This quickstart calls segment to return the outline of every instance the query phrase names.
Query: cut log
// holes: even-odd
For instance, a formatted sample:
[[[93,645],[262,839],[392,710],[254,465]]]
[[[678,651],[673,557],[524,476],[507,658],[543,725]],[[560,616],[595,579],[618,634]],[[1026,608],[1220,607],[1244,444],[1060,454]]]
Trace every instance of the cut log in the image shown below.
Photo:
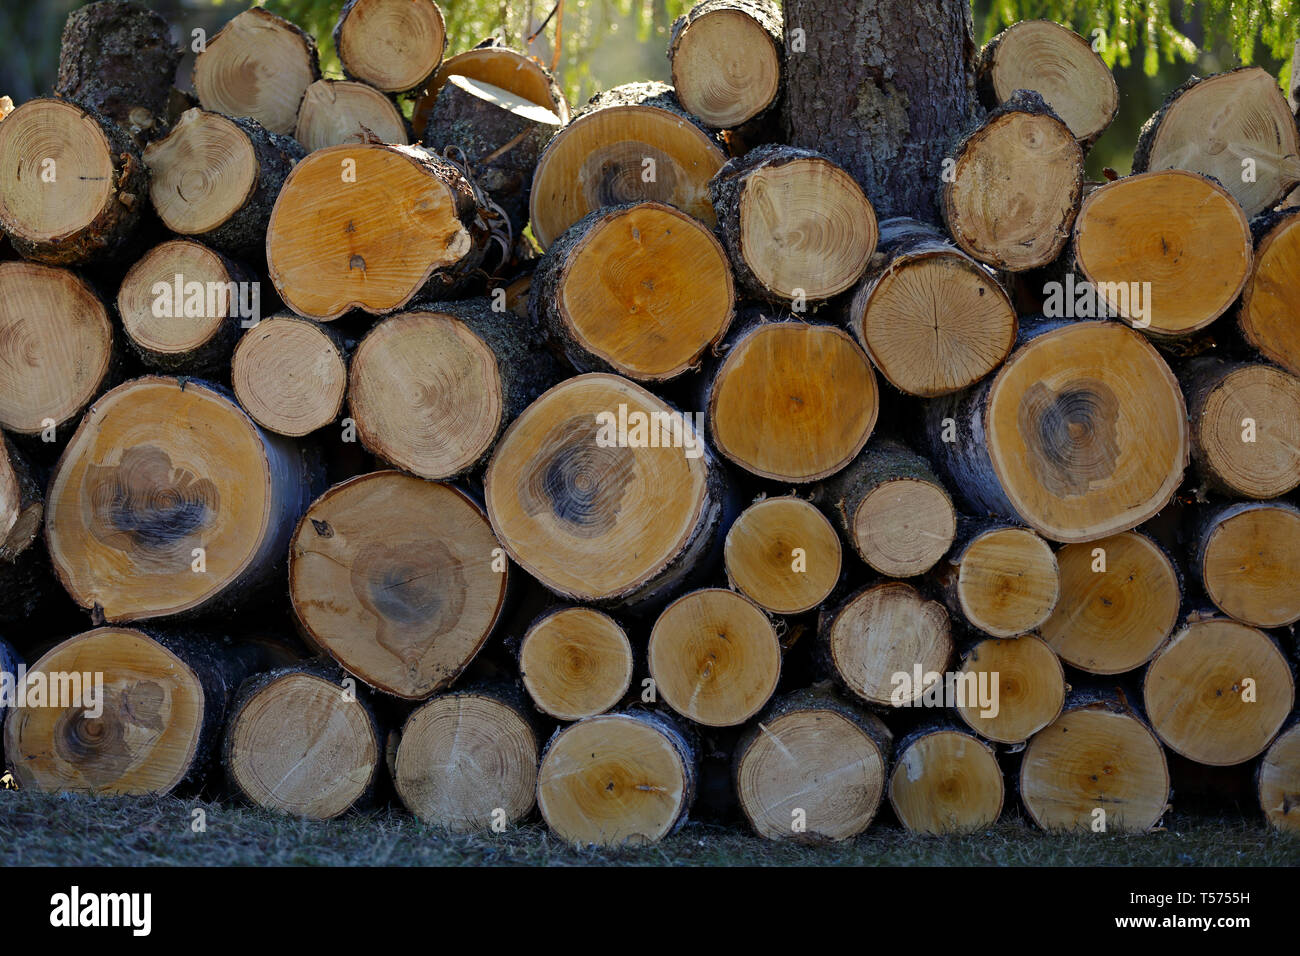
[[[1182,594],[1179,578],[1174,564],[1159,545],[1141,533],[1127,532],[1088,543],[1064,545],[1057,553],[1061,586],[1060,601],[1040,630],[1041,636],[1066,663],[1090,673],[1110,675],[1129,671],[1144,665],[1177,624]]]
[[[993,747],[968,732],[942,722],[930,724],[910,733],[897,744],[895,762],[888,786],[889,801],[896,815],[909,832],[925,834],[965,834],[990,826],[999,819],[1005,798],[1005,784]]]
[[[766,144],[728,162],[708,184],[720,231],[742,288],[754,296],[778,303],[796,303],[798,309],[845,291],[860,278],[876,248],[879,233],[874,208],[851,176],[827,157],[812,150]]]
[[[1300,273],[1300,201],[1294,206],[1271,216],[1262,217],[1254,222],[1256,239],[1253,269],[1241,296],[1238,320],[1242,334],[1249,344],[1293,374],[1300,375],[1300,340],[1294,333],[1294,316],[1300,312],[1300,290],[1293,278]]]
[[[145,207],[150,178],[138,150],[126,133],[109,119],[69,101],[43,98],[30,100],[13,110],[0,125],[0,167],[6,171],[6,187],[0,194],[0,224],[16,251],[26,258],[56,265],[102,262],[119,258],[128,248]]]
[[[1052,263],[1064,249],[1079,208],[1084,177],[1083,152],[1069,129],[1036,92],[1020,89],[952,147],[952,171],[943,177],[941,205],[945,223],[958,246],[976,259],[1013,273]]]
[[[501,832],[503,827],[526,817],[534,806],[540,743],[515,692],[483,687],[458,691],[429,700],[412,713],[404,725],[396,754],[393,776],[396,792],[407,809],[425,822],[457,834],[479,831]]]
[[[912,680],[915,667],[923,674],[944,671],[953,653],[948,614],[941,603],[925,599],[915,588],[903,583],[890,581],[861,589],[832,610],[822,612],[819,621],[819,651],[825,668],[855,695],[870,704],[900,706],[911,705],[925,691],[921,681]],[[907,681],[898,680],[899,674],[907,676]]]
[[[1010,638],[1036,630],[1049,616],[1060,598],[1060,574],[1056,558],[1046,541],[1029,529],[1005,526],[978,529],[958,545],[936,573],[950,608],[979,630],[996,638]]]
[[[54,436],[54,430],[75,418],[103,389],[114,370],[113,332],[107,309],[90,286],[71,271],[24,261],[0,262],[0,426],[16,434]]]
[[[655,623],[649,639],[647,655],[648,668],[659,696],[676,712],[698,724],[713,727],[736,726],[752,718],[773,695],[780,675],[781,647],[774,625],[758,606],[737,592],[721,589],[704,589],[687,594],[668,605]]]
[[[1168,767],[1162,747],[1150,729],[1122,698],[1074,692],[1060,718],[1030,741],[1022,760],[1019,778],[1020,796],[1031,819],[1044,830],[1146,833],[1155,827],[1167,809],[1171,793]]]
[[[306,154],[301,145],[289,136],[275,135],[250,118],[231,118],[196,108],[183,113],[166,137],[150,145],[143,155],[151,173],[150,198],[160,220],[173,232],[194,237],[231,255],[260,259],[272,207],[294,164]]]
[[[727,575],[732,586],[769,612],[776,614],[797,614],[814,609],[828,597],[839,579],[842,561],[842,549],[839,538],[830,522],[813,504],[795,495],[760,499],[746,509],[731,526],[725,539],[724,558]]]
[[[0,623],[27,623],[40,608],[45,598],[56,590],[45,551],[39,538],[44,516],[44,480],[8,437],[0,436]]]
[[[738,322],[726,341],[725,358],[707,384],[702,406],[707,410],[710,435],[716,450],[748,472],[777,481],[803,483],[823,479],[845,468],[864,447],[876,424],[880,393],[868,358],[847,332],[828,324],[770,319],[761,314]]]
[[[1273,207],[1300,182],[1300,131],[1275,78],[1260,67],[1243,67],[1205,78],[1193,77],[1172,93],[1142,128],[1132,166],[1134,174],[1174,168],[1190,170],[1215,179],[1229,190],[1250,218]],[[1244,176],[1243,159],[1250,159],[1251,177]]]
[[[1242,622],[1260,627],[1282,627],[1300,619],[1300,509],[1281,501],[1236,503],[1209,509],[1201,517],[1193,568],[1207,595],[1222,612]]]
[[[684,108],[713,128],[736,129],[774,108],[780,95],[784,56],[783,23],[780,6],[772,0],[703,0],[673,23],[668,47],[672,84]]]
[[[530,219],[535,240],[546,249],[573,224],[600,207],[656,200],[673,206],[712,227],[717,223],[706,185],[727,159],[716,138],[681,107],[669,87],[661,83],[633,83],[613,88],[594,97],[575,119],[552,139],[538,162],[530,196]]]
[[[270,132],[291,136],[294,132],[299,106],[309,85],[321,78],[316,43],[312,36],[288,21],[260,7],[253,7],[235,16],[211,39],[196,57],[193,72],[193,83],[202,108],[231,117],[253,118]]]
[[[1055,652],[1037,636],[1027,634],[1015,639],[986,639],[975,645],[964,657],[954,681],[957,698],[956,711],[963,721],[982,737],[999,743],[1016,744],[1022,743],[1056,720],[1061,713],[1067,690],[1063,668]]]
[[[1086,39],[1069,29],[1048,19],[1020,21],[998,34],[981,50],[977,63],[977,87],[985,106],[991,109],[1010,99],[1018,89],[1037,91],[1085,149],[1091,146],[1110,125],[1119,109],[1119,90],[1112,73]]]
[[[333,31],[334,44],[347,77],[365,82],[384,92],[401,93],[418,89],[431,79],[441,62],[447,43],[447,33],[442,12],[434,0],[348,0],[343,5]]]
[[[330,146],[368,142],[371,135],[381,143],[406,145],[410,142],[404,118],[391,99],[367,84],[353,81],[321,79],[307,88],[298,112],[294,136],[307,152]]]
[[[957,528],[957,513],[950,497],[925,459],[896,442],[884,441],[869,444],[849,466],[824,484],[821,497],[843,530],[845,539],[868,566],[886,577],[907,578],[928,571],[951,547]]]
[[[1257,786],[1261,808],[1270,824],[1283,832],[1300,833],[1300,722],[1293,722],[1291,727],[1278,736],[1261,761],[1257,776]]]
[[[506,595],[507,567],[479,505],[454,486],[423,481],[392,470],[353,477],[330,489],[309,507],[289,546],[289,593],[299,620],[309,639],[354,675],[379,690],[404,699],[421,700],[449,686],[482,648],[500,616]]]
[[[332,321],[354,307],[377,314],[396,311],[423,289],[434,296],[462,285],[483,262],[489,231],[472,188],[455,166],[420,147],[368,144],[331,146],[309,154],[290,172],[275,202],[265,237],[270,276],[285,305],[304,317]]]
[[[520,677],[534,704],[543,713],[560,721],[572,721],[606,712],[618,704],[630,687],[634,664],[632,647],[624,630],[613,618],[590,607],[561,607],[547,612],[533,622],[522,639],[519,652]]]
[[[547,745],[538,774],[537,803],[548,826],[561,839],[570,844],[608,846],[637,845],[657,842],[684,822],[695,795],[699,761],[694,746],[671,720],[656,712],[632,711],[587,718],[559,730]]]
[[[387,318],[368,333],[353,354],[349,376],[348,403],[361,443],[377,457],[423,478],[451,479],[477,470],[485,463],[503,429],[560,376],[530,322],[494,311],[486,298],[461,301],[420,305],[429,311],[405,312]]]
[[[136,621],[243,601],[280,570],[293,526],[308,505],[317,476],[309,458],[287,440],[265,433],[218,387],[195,379],[146,377],[125,382],[99,399],[88,412],[68,444],[50,484],[46,513],[46,542],[56,571],[73,600],[103,622]]]
[[[1079,271],[1092,285],[1098,317],[1116,316],[1153,336],[1181,336],[1203,329],[1226,311],[1238,297],[1251,271],[1252,256],[1250,226],[1237,201],[1222,186],[1197,174],[1179,170],[1164,170],[1111,182],[1089,193],[1076,222],[1073,252]]]
[[[842,841],[851,839],[869,827],[882,800],[893,738],[880,718],[833,695],[828,687],[820,686],[786,695],[772,704],[736,744],[734,759],[734,784],[739,803],[755,833],[767,839]]]
[[[672,207],[655,201],[596,209],[573,226],[553,244],[534,275],[530,293],[530,309],[538,322],[546,324],[575,367],[584,371],[614,371],[640,381],[654,382],[670,379],[696,367],[704,351],[722,338],[732,321],[735,293],[731,271],[724,248],[704,225]]]
[[[991,269],[962,252],[931,226],[909,219],[892,219],[882,224],[879,248],[847,308],[846,323],[883,376],[901,392],[926,397],[946,394],[971,386],[1002,364],[1014,345],[1017,329],[1016,309]]]
[[[677,589],[691,572],[703,572],[724,528],[728,503],[719,469],[703,444],[702,430],[645,389],[617,376],[595,373],[574,377],[550,389],[518,417],[499,441],[483,478],[487,511],[498,538],[511,558],[549,589],[567,600],[616,606],[647,605]]]
[[[347,385],[348,371],[341,348],[335,336],[322,326],[293,315],[280,315],[261,322],[246,332],[236,345],[230,365],[230,377],[236,397],[251,417],[266,429],[287,436],[304,436],[335,421],[340,414]]]
[[[1156,653],[1143,679],[1144,704],[1155,732],[1169,748],[1191,760],[1212,766],[1228,766],[1244,762],[1263,752],[1279,731],[1295,703],[1295,684],[1289,664],[1274,640],[1260,630],[1224,618],[1193,618]]]

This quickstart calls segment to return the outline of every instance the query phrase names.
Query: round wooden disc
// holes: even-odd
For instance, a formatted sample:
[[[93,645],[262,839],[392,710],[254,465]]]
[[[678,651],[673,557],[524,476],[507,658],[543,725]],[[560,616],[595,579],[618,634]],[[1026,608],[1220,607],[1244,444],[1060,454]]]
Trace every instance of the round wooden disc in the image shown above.
[[[441,11],[433,0],[356,0],[343,22],[337,38],[339,56],[349,74],[381,91],[394,93],[406,91],[420,85],[437,69],[446,45],[446,29]]]
[[[28,670],[28,680],[37,672],[45,674],[45,686],[53,686],[56,677],[79,675],[78,684],[101,678],[102,715],[93,718],[74,700],[62,700],[56,705],[15,707],[5,722],[5,750],[21,787],[48,792],[76,791],[100,794],[166,794],[188,774],[198,746],[205,707],[205,694],[197,675],[178,657],[141,632],[132,629],[104,627],[72,637],[46,653]]]
[[[1266,499],[1281,496],[1300,484],[1300,378],[1266,364],[1244,366],[1228,373],[1206,398],[1200,418],[1193,426],[1194,445],[1207,467],[1237,494],[1251,498]],[[1245,417],[1254,421],[1252,441],[1244,441]]]
[[[150,144],[143,155],[150,171],[150,199],[159,217],[170,230],[185,235],[203,234],[223,224],[246,203],[259,183],[260,169],[254,148],[247,134],[227,117],[195,108],[184,112],[165,138]]]
[[[961,555],[956,588],[962,613],[971,624],[993,637],[1014,637],[1035,629],[1046,620],[1056,605],[1060,594],[1060,577],[1056,558],[1049,545],[1034,532],[1020,528],[999,528],[981,534],[968,544]]]
[[[260,425],[280,434],[296,437],[306,435],[336,420],[341,410],[348,379],[347,367],[339,349],[329,335],[309,321],[290,315],[281,315],[261,322],[245,333],[236,346],[231,361],[231,381],[239,402]]]
[[[414,130],[422,134],[427,126],[430,112],[440,90],[450,76],[462,76],[506,90],[532,103],[552,110],[564,124],[569,120],[568,106],[544,67],[531,57],[505,47],[483,47],[464,51],[445,60],[414,105],[411,122]]]
[[[1169,502],[1181,481],[1188,458],[1186,409],[1177,380],[1157,351],[1138,334],[1116,322],[1078,322],[1040,335],[1012,355],[994,380],[987,401],[986,435],[990,461],[1007,498],[1025,522],[1050,539],[1063,542],[1089,541],[1133,528],[1154,515]]]
[[[1296,724],[1278,736],[1263,758],[1258,773],[1258,786],[1261,807],[1265,816],[1273,826],[1285,832],[1300,834],[1300,724]]]
[[[686,109],[712,127],[730,129],[741,125],[767,109],[777,95],[781,76],[780,56],[770,35],[752,18],[738,11],[723,9],[709,12],[692,20],[682,31],[670,56],[673,85]]]
[[[726,536],[724,554],[726,571],[734,586],[766,610],[779,614],[794,614],[814,609],[829,595],[839,577],[842,555],[839,538],[829,520],[809,501],[793,496],[763,499],[750,506],[736,519]]]
[[[412,713],[405,724],[397,751],[393,777],[398,795],[407,809],[425,822],[459,833],[490,829],[504,810],[504,822],[511,823],[527,815],[533,807],[538,765],[538,742],[532,728],[513,708],[493,698],[469,691],[434,698]]]
[[[1062,711],[1066,689],[1064,671],[1054,651],[1035,635],[1024,635],[1014,639],[988,639],[977,644],[963,660],[959,675],[974,675],[974,681],[968,681],[966,699],[956,710],[964,722],[983,737],[997,742],[1012,744],[1024,741],[1054,721]],[[990,691],[988,708],[983,707],[981,684]],[[996,699],[990,693],[996,682]]]
[[[888,791],[890,802],[900,821],[910,832],[931,834],[966,833],[992,825],[1001,814],[1005,792],[1001,770],[991,747],[972,735],[954,730],[939,730],[921,735],[899,754],[890,778]]]
[[[1135,532],[1127,532],[1090,543],[1065,545],[1055,555],[1060,569],[1061,595],[1054,611],[1040,629],[1041,636],[1066,663],[1093,674],[1119,674],[1145,664],[1176,624],[1182,596],[1178,576],[1168,556],[1150,538]]]
[[[623,628],[606,614],[590,608],[571,607],[546,615],[532,625],[522,639],[519,655],[520,677],[537,707],[546,714],[563,721],[575,720],[605,712],[615,706],[628,690],[633,674],[633,649]]]
[[[212,250],[196,242],[177,238],[154,246],[130,268],[119,287],[117,306],[126,332],[135,342],[148,351],[165,354],[182,354],[198,348],[216,335],[239,301],[225,286],[232,280],[220,256]],[[154,288],[160,283],[169,288],[168,298],[162,301]],[[183,294],[179,297],[174,294],[178,278]],[[200,284],[201,294],[194,293],[191,283]],[[213,294],[212,283],[222,287],[220,294]],[[202,309],[192,308],[202,302]]]
[[[1294,317],[1300,310],[1300,290],[1292,278],[1300,272],[1300,211],[1281,221],[1263,236],[1256,247],[1254,268],[1241,296],[1240,321],[1242,332],[1247,341],[1264,355],[1294,374],[1300,375],[1300,343],[1293,335]]]
[[[450,684],[481,648],[498,619],[505,595],[507,572],[494,570],[499,549],[481,509],[460,490],[390,470],[353,477],[330,489],[312,504],[295,532],[289,551],[289,590],[298,618],[312,640],[352,673],[374,687],[406,699],[422,699]]]
[[[1224,614],[1259,627],[1281,627],[1300,619],[1300,513],[1292,508],[1263,504],[1226,517],[1210,533],[1203,547],[1199,568],[1207,595]]]
[[[19,459],[14,458],[12,448],[0,437],[0,561],[12,561],[29,547],[40,532],[44,513],[43,499],[38,495],[31,494],[15,464]],[[34,484],[36,478],[28,476]]]
[[[712,384],[707,411],[716,448],[729,459],[754,474],[779,481],[808,482],[827,477],[845,467],[864,446],[876,423],[879,401],[878,387],[868,358],[848,334],[835,327],[792,322],[771,322],[760,326],[737,342],[729,351]]]
[[[903,478],[882,483],[864,496],[853,516],[853,537],[856,549],[866,563],[881,574],[898,578],[915,576],[929,570],[950,549],[956,533],[956,511],[950,498],[941,486],[927,481]]]
[[[374,88],[364,83],[341,80],[318,80],[307,88],[297,116],[295,137],[308,152],[329,146],[366,141],[367,130],[384,143],[407,145],[409,140],[401,113],[390,99]]]
[[[698,724],[722,727],[739,725],[755,715],[773,695],[780,674],[781,648],[775,627],[759,607],[738,593],[722,589],[705,589],[689,593],[669,604],[655,622],[648,642],[647,664],[659,695],[674,710]]]
[[[1288,662],[1275,643],[1262,632],[1237,622],[1224,619],[1205,619],[1188,624],[1157,652],[1146,672],[1143,688],[1146,712],[1159,738],[1171,749],[1193,761],[1212,766],[1236,765],[1256,756],[1267,747],[1285,721],[1295,702],[1295,684]]]
[[[243,704],[228,730],[228,770],[242,793],[259,806],[313,819],[330,819],[343,813],[366,791],[378,767],[380,754],[375,730],[363,706],[338,685],[314,675],[292,672],[269,683]]]

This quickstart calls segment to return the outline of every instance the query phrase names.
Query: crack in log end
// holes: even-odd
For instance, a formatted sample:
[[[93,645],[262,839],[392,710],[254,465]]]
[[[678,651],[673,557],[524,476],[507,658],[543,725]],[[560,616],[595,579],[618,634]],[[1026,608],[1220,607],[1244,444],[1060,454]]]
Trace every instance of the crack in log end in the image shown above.
[[[629,448],[601,447],[596,441],[598,426],[591,416],[576,416],[551,435],[546,444],[534,456],[527,469],[527,479],[520,491],[520,501],[526,513],[533,517],[547,510],[566,525],[568,532],[583,538],[601,537],[614,529],[628,487],[635,475],[635,456]]]
[[[1118,464],[1119,450],[1118,430],[1119,402],[1113,391],[1101,381],[1078,379],[1057,393],[1039,381],[1026,391],[1019,406],[1019,432],[1030,454],[1031,465],[1039,482],[1052,494],[1060,498],[1085,494],[1092,485],[1113,475]]]

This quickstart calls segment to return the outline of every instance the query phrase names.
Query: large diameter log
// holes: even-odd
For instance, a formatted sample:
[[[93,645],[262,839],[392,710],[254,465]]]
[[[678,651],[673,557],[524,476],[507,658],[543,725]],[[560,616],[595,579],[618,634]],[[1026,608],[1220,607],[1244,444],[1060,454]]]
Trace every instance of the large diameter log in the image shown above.
[[[912,219],[891,219],[881,224],[880,246],[847,307],[846,323],[876,366],[889,382],[905,393],[931,398],[969,387],[993,371],[1006,358],[1016,341],[1017,321],[1015,309],[992,269],[962,252],[934,228]]]
[[[136,621],[212,607],[215,603],[245,599],[249,591],[269,581],[281,569],[292,528],[306,508],[317,476],[305,453],[285,439],[263,432],[219,387],[190,378],[146,377],[127,381],[100,398],[87,413],[65,449],[50,484],[46,513],[46,542],[56,571],[73,600],[106,622]]]
[[[1151,335],[1168,337],[1186,335],[1206,327],[1233,305],[1251,272],[1252,256],[1249,222],[1231,193],[1218,184],[1198,174],[1179,170],[1165,170],[1116,180],[1092,191],[1084,202],[1075,225],[1073,255],[1079,271],[1091,284],[1095,299],[1084,308],[1096,308],[1099,317],[1116,316]]]
[[[381,142],[402,145],[409,144],[408,131],[403,117],[391,99],[367,84],[353,81],[321,79],[307,88],[297,115],[294,137],[308,152],[334,145],[365,142],[371,134]]]
[[[819,686],[789,694],[772,703],[736,744],[734,760],[734,784],[739,803],[755,833],[769,840],[794,839],[848,840],[865,831],[876,815],[884,790],[893,737],[882,721],[876,716],[835,696],[826,686]]]
[[[1287,502],[1242,502],[1210,509],[1201,516],[1193,567],[1208,597],[1224,613],[1240,621],[1259,627],[1282,627],[1300,620],[1300,589],[1295,585],[1300,578],[1300,510]]]
[[[420,147],[370,143],[329,147],[310,153],[292,169],[276,199],[266,232],[266,253],[271,278],[285,305],[304,317],[332,321],[354,307],[379,315],[401,308],[428,284],[430,294],[449,290],[463,283],[483,261],[489,232],[471,186],[455,166]]]
[[[1060,715],[1067,691],[1063,668],[1056,654],[1038,637],[1027,634],[1015,639],[986,639],[975,645],[965,656],[954,680],[957,713],[970,728],[988,740],[1008,744],[1022,743],[1050,724]]]
[[[679,105],[670,87],[660,83],[632,83],[598,94],[553,138],[538,161],[529,201],[530,220],[535,238],[544,250],[585,215],[604,206],[656,200],[673,206],[713,227],[716,221],[706,185],[727,159],[716,138]]]
[[[703,444],[702,430],[657,397],[626,379],[594,372],[570,379],[548,390],[517,418],[498,442],[484,477],[485,502],[494,531],[511,557],[550,590],[569,600],[617,606],[648,604],[666,596],[694,571],[701,571],[725,530],[729,505],[718,467]]]
[[[1263,632],[1235,621],[1219,618],[1192,619],[1157,652],[1145,674],[1143,684],[1145,708],[1155,732],[1168,747],[1191,760],[1212,766],[1227,766],[1245,762],[1263,752],[1279,731],[1295,703],[1295,683],[1289,664],[1274,640]]]
[[[1295,834],[1300,832],[1300,722],[1293,722],[1291,727],[1280,734],[1263,757],[1257,772],[1257,787],[1261,809],[1271,825],[1284,832]]]
[[[1060,575],[1057,559],[1046,541],[1030,529],[1002,526],[981,530],[957,546],[936,573],[950,608],[979,630],[994,637],[1011,638],[1034,630],[1049,617],[1060,597]]]
[[[5,169],[6,187],[0,194],[0,225],[14,247],[23,257],[55,265],[101,262],[121,256],[139,224],[149,186],[149,175],[137,148],[124,131],[105,116],[69,101],[43,98],[30,100],[13,110],[0,125],[0,168]]]
[[[581,607],[560,607],[546,612],[529,626],[520,643],[519,670],[524,687],[539,711],[560,721],[572,721],[606,712],[618,704],[630,688],[634,663],[632,647],[624,630],[613,618],[593,608]]]
[[[1300,180],[1300,129],[1274,77],[1260,67],[1243,67],[1205,78],[1193,77],[1171,94],[1143,128],[1134,154],[1133,173],[1176,168],[1189,170],[1215,179],[1229,190],[1250,218],[1275,206]],[[1250,160],[1250,176],[1244,175],[1246,158]]]
[[[530,309],[537,322],[544,323],[563,346],[573,366],[583,371],[613,371],[640,381],[653,382],[671,379],[697,366],[702,354],[724,336],[733,318],[735,292],[731,269],[724,249],[707,227],[679,210],[657,201],[599,208],[577,222],[553,243],[534,274],[530,290]]]
[[[1020,89],[953,146],[951,172],[943,176],[941,203],[944,220],[957,245],[976,259],[1007,271],[1018,272],[1054,262],[1066,245],[1081,199],[1084,171],[1082,150],[1070,130],[1036,92]]]
[[[765,145],[729,161],[709,183],[709,192],[722,236],[742,287],[753,296],[781,303],[797,302],[799,308],[844,292],[860,278],[874,253],[879,235],[875,211],[857,182],[842,168],[820,152],[781,145]]]
[[[232,18],[205,46],[195,59],[193,84],[203,109],[235,117],[250,117],[272,132],[291,136],[294,132],[299,105],[309,85],[321,77],[316,44],[312,36],[288,21],[260,7],[253,7]]]
[[[767,611],[776,614],[797,614],[814,609],[828,597],[839,579],[842,563],[842,548],[838,535],[828,519],[810,502],[794,495],[760,499],[743,511],[729,529],[724,543],[724,562],[729,581],[737,589]]]
[[[895,761],[888,785],[889,801],[896,815],[910,833],[928,834],[969,833],[991,825],[997,821],[1004,803],[1005,787],[993,747],[971,734],[955,727],[940,723],[919,728],[898,742]]]
[[[1242,292],[1238,320],[1243,337],[1255,349],[1293,374],[1300,375],[1300,339],[1294,334],[1294,317],[1300,309],[1300,291],[1293,277],[1300,272],[1300,200],[1295,207],[1255,220],[1252,225],[1255,236],[1254,267]]]
[[[234,349],[230,365],[230,376],[233,389],[241,405],[260,426],[279,434],[296,437],[306,435],[335,421],[341,412],[348,381],[348,370],[340,344],[327,329],[309,320],[286,314],[272,317],[247,330]]]
[[[432,77],[441,62],[447,43],[447,31],[441,10],[433,0],[348,0],[343,5],[333,31],[334,44],[346,74],[385,92],[400,93],[418,89]]]
[[[1148,537],[1137,532],[1127,532],[1088,543],[1064,545],[1056,554],[1060,575],[1060,598],[1050,617],[1041,626],[1040,635],[1065,662],[1089,673],[1110,675],[1128,672],[1146,663],[1171,632],[1177,622],[1182,596],[1177,569],[1161,547]]]
[[[737,128],[774,108],[780,96],[784,57],[782,12],[775,0],[702,0],[672,24],[668,47],[672,84],[684,107],[711,127],[723,129]]]
[[[508,566],[477,503],[453,486],[424,481],[392,470],[353,477],[330,489],[310,506],[289,543],[289,592],[296,614],[309,640],[368,685],[403,699],[421,700],[451,685],[482,647],[499,618],[506,593]]]
[[[698,775],[698,758],[694,747],[670,719],[656,712],[632,711],[586,718],[561,729],[548,743],[538,773],[537,804],[547,824],[560,839],[573,844],[607,846],[636,845],[658,842],[683,823],[694,799]]]
[[[1138,333],[1115,322],[1041,323],[994,377],[963,393],[930,401],[926,427],[933,459],[975,514],[1018,517],[1048,539],[1067,543],[1093,540],[1131,529],[1156,514],[1174,497],[1189,458],[1185,405],[1177,380],[1155,349]]]
[[[648,669],[659,696],[676,712],[698,724],[714,727],[737,726],[754,716],[772,697],[780,675],[781,647],[774,625],[758,606],[737,592],[721,589],[704,589],[687,594],[668,605],[653,625],[647,648]]]

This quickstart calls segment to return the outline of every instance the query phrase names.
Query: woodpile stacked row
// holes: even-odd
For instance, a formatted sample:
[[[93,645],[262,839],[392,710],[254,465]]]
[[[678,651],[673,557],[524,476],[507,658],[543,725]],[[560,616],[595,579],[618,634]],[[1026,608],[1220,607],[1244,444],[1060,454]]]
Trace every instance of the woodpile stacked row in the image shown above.
[[[1300,180],[1298,120],[1272,77],[1253,67],[1187,82],[1144,127],[1130,176],[1086,182],[1083,158],[1119,108],[1114,79],[1084,39],[1045,20],[1016,24],[973,62],[981,105],[952,129],[930,216],[903,215],[887,169],[835,161],[842,143],[786,129],[787,103],[805,95],[780,9],[768,0],[705,0],[674,25],[668,51],[673,82],[616,86],[574,111],[537,61],[492,41],[446,58],[446,26],[433,0],[348,0],[332,37],[346,76],[322,79],[314,39],[259,7],[237,15],[196,56],[192,97],[173,88],[179,56],[167,23],[138,4],[103,0],[69,16],[55,95],[19,104],[0,121],[0,428],[0,658],[49,696],[8,701],[4,756],[23,788],[149,794],[219,786],[257,805],[322,819],[394,798],[423,820],[457,831],[498,831],[535,813],[566,842],[610,844],[659,840],[689,817],[746,820],[760,836],[850,839],[886,812],[915,833],[977,830],[1018,806],[1042,828],[1150,831],[1164,818],[1181,766],[1254,772],[1257,803],[1273,826],[1300,829],[1300,724],[1296,724],[1293,627],[1300,614],[1300,208],[1281,205]]]

